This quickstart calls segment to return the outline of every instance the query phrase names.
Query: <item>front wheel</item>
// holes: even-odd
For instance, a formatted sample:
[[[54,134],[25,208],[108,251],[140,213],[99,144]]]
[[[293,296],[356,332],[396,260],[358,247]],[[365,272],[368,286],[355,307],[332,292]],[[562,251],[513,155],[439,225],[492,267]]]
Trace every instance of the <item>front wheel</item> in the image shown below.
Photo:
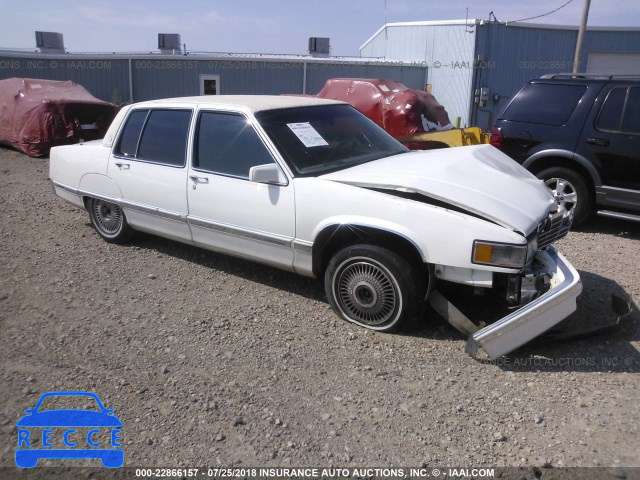
[[[113,243],[123,243],[127,241],[131,238],[133,231],[129,225],[122,209],[118,205],[98,199],[91,198],[88,202],[88,207],[91,223],[99,235],[108,242]]]
[[[424,291],[424,281],[421,275],[414,273],[416,269],[411,266],[408,261],[394,252],[381,247],[369,245],[353,245],[340,250],[331,260],[325,272],[324,280],[326,293],[329,303],[337,315],[346,320],[369,329],[385,332],[396,331],[404,322],[418,315]]]
[[[573,211],[574,220],[572,224],[577,225],[581,223],[588,217],[591,212],[592,206],[592,199],[587,182],[581,174],[563,167],[552,167],[541,171],[536,175],[539,179],[543,180],[554,196],[558,205],[564,206],[567,211]]]

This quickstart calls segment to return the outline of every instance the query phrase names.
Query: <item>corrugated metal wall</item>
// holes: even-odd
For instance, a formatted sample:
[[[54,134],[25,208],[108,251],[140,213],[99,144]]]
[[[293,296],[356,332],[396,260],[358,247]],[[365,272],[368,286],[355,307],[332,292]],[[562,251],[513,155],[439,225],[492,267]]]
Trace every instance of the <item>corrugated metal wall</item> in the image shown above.
[[[469,102],[471,91],[475,42],[475,27],[462,24],[436,25],[431,24],[398,26],[390,24],[361,48],[361,55],[369,57],[377,57],[392,58],[403,62],[408,65],[428,66],[428,74],[427,83],[431,84],[434,96],[446,109],[452,121],[455,121],[455,117],[460,117],[462,126],[468,124]]]
[[[168,97],[200,95],[200,74],[220,74],[220,94],[245,94],[318,93],[327,79],[337,77],[386,78],[397,80],[413,88],[422,88],[426,74],[426,67],[400,65],[396,62],[367,62],[357,63],[353,61],[308,61],[266,60],[255,58],[202,58],[175,56],[140,56],[136,57],[75,55],[71,56],[33,55],[25,56],[0,56],[0,78],[20,77],[62,80],[71,80],[82,85],[97,97],[109,101],[129,101],[131,97],[129,85],[133,86],[133,101],[140,101]],[[131,69],[131,83],[129,79],[129,65]]]
[[[495,118],[510,99],[528,80],[550,73],[571,72],[578,29],[548,28],[541,26],[524,26],[516,24],[479,23],[471,27],[452,22],[442,25],[416,22],[404,24],[391,24],[380,30],[360,48],[362,56],[395,58],[407,62],[426,62],[429,67],[429,81],[433,86],[433,94],[445,106],[451,117],[460,115],[466,123],[487,129],[491,127]],[[588,30],[585,39],[580,71],[586,71],[589,52],[640,52],[640,31],[615,29],[611,30]],[[473,93],[481,87],[489,88],[489,97],[486,106],[475,106]]]

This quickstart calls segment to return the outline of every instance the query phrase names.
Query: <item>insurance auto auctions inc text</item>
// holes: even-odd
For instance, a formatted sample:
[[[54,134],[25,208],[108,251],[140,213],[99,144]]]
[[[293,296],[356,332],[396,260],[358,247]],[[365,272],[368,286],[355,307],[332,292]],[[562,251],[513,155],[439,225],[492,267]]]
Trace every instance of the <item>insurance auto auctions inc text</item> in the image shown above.
[[[370,478],[495,478],[495,468],[446,468],[442,469],[434,468],[207,468],[208,477],[223,478],[247,478],[251,479],[276,478],[325,479]],[[149,469],[136,469],[136,477],[155,476]],[[199,469],[189,469],[196,471],[196,476]]]

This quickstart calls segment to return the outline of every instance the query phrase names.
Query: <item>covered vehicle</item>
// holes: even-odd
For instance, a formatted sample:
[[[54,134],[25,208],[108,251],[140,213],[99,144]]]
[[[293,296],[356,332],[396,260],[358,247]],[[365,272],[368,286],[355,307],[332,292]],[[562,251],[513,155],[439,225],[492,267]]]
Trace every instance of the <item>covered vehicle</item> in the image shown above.
[[[58,197],[86,210],[97,233],[108,242],[124,243],[137,229],[324,280],[325,294],[338,317],[376,331],[389,332],[422,315],[426,301],[438,308],[436,290],[443,284],[459,284],[495,292],[513,312],[485,328],[473,332],[467,347],[472,355],[481,347],[494,359],[514,349],[554,326],[574,311],[581,286],[579,274],[551,243],[567,234],[572,220],[541,181],[489,144],[413,153],[350,105],[327,99],[277,96],[210,96],[155,100],[122,108],[103,140],[52,149],[49,174]]]
[[[117,112],[117,107],[93,96],[83,87],[71,81],[59,81],[23,78],[0,79],[0,143],[11,146],[33,157],[47,156],[52,146],[75,143],[81,140],[90,140],[102,137]]]
[[[487,139],[479,127],[464,128],[454,128],[445,109],[432,94],[419,90],[410,88],[401,83],[388,79],[346,78],[332,78],[327,81],[316,97],[347,102],[374,121],[391,135],[412,150],[418,150],[488,143]]]

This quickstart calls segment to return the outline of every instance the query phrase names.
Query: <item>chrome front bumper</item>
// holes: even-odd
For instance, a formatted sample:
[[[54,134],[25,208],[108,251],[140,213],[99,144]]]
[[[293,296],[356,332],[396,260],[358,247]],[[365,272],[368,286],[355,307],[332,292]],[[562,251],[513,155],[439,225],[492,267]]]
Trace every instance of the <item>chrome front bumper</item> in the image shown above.
[[[553,327],[576,310],[576,299],[583,289],[578,272],[565,258],[552,247],[548,247],[545,251],[538,252],[536,259],[545,265],[545,270],[549,273],[554,273],[551,282],[551,288],[544,294],[526,305],[503,318],[474,333],[469,335],[465,350],[470,356],[475,356],[479,348],[483,349],[493,361],[497,358],[514,350]]]

